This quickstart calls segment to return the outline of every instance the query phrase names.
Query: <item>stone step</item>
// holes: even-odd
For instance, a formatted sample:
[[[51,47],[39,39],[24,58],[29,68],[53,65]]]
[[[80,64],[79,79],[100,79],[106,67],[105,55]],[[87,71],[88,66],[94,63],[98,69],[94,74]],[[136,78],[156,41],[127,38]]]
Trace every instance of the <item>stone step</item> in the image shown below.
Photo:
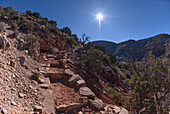
[[[55,59],[58,60],[63,59],[63,55],[56,55]]]
[[[46,75],[50,77],[51,80],[61,79],[65,79],[66,77],[64,73],[64,70],[63,69],[53,68],[48,68],[47,71]]]
[[[50,66],[51,67],[63,67],[63,65],[62,61],[54,60],[56,61],[51,61]]]
[[[41,63],[41,66],[44,67],[50,67],[50,63],[48,62],[44,63]]]

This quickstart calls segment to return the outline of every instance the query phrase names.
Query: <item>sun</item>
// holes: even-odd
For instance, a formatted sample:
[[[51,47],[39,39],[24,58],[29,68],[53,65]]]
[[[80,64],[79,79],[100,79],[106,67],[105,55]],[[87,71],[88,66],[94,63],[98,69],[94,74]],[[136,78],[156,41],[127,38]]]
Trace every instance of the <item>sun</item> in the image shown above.
[[[98,13],[97,16],[97,18],[99,21],[103,19],[103,15],[100,13]]]

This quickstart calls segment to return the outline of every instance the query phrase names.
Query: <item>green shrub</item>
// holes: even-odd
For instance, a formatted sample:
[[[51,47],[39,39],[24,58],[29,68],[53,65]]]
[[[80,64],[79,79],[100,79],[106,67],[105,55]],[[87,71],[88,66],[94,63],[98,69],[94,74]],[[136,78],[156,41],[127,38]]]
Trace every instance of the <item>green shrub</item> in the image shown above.
[[[56,27],[57,26],[57,22],[53,20],[52,20],[50,21],[49,22],[49,23]]]
[[[14,30],[18,29],[17,28],[17,24],[16,23],[12,23],[11,25],[11,29]]]
[[[104,54],[106,51],[105,46],[99,45],[94,46],[95,48],[101,50]]]
[[[110,60],[112,64],[115,64],[117,61],[115,54],[108,54],[109,57],[110,55]]]
[[[110,56],[106,55],[104,55],[104,57],[103,62],[108,65],[110,64]]]
[[[13,12],[13,11],[12,7],[9,7],[5,8],[5,14],[7,14],[7,15]]]
[[[0,17],[4,15],[5,13],[4,8],[0,6]]]
[[[27,22],[27,20],[23,15],[20,20],[21,20],[22,23]]]
[[[109,94],[111,99],[113,100],[115,104],[119,104],[124,102],[125,98],[120,92],[118,92],[113,88],[104,88],[104,92],[105,91]]]
[[[35,35],[31,34],[28,35],[28,40],[33,43],[37,41],[38,41],[38,39]]]
[[[34,23],[32,22],[28,22],[30,23],[25,23],[21,25],[20,30],[21,30],[25,33],[29,33],[33,31],[34,27]]]
[[[39,15],[41,14],[37,12],[33,12],[32,15],[33,16],[38,19],[42,16]]]
[[[48,25],[48,21],[44,19],[43,20],[42,19],[40,23],[43,25],[47,26]]]
[[[80,61],[86,61],[87,59],[87,54],[81,54],[80,57]]]
[[[12,20],[16,20],[16,24],[20,25],[18,24],[20,24],[21,16],[16,14],[14,16],[13,14]]]
[[[29,10],[28,11],[27,9],[26,14],[30,16],[32,15],[32,12]]]
[[[37,73],[33,73],[32,78],[34,79],[32,80],[39,81],[39,74]]]
[[[87,54],[88,56],[87,65],[88,63],[89,67],[93,68],[99,71],[103,66],[102,62],[103,62],[104,57],[104,53],[101,51],[97,49],[91,48],[92,49],[88,50]]]
[[[76,34],[72,34],[72,36],[75,40],[76,41],[80,40],[79,39]]]
[[[67,46],[71,46],[71,48],[74,43],[75,42],[73,38],[67,38],[66,46],[67,44]]]

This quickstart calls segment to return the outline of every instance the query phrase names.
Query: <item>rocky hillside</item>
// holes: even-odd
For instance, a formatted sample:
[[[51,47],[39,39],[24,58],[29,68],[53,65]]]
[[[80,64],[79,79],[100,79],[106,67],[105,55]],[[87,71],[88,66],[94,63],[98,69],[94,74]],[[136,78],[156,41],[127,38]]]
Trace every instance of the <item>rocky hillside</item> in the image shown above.
[[[47,114],[64,113],[68,114],[97,113],[129,113],[123,107],[114,105],[114,102],[103,89],[111,87],[120,92],[126,93],[127,89],[121,79],[123,76],[122,72],[117,68],[112,68],[108,66],[104,66],[101,70],[101,74],[88,68],[85,64],[81,62],[78,50],[88,51],[82,47],[81,42],[76,40],[76,35],[72,35],[69,29],[60,29],[56,27],[56,22],[52,20],[50,21],[46,18],[42,18],[38,12],[27,11],[26,14],[15,11],[10,7],[4,8],[5,7],[0,7],[0,80],[0,110],[2,114],[15,113],[19,114],[22,113],[36,113]]]
[[[94,45],[101,45],[105,46],[107,54],[108,53],[112,53],[116,54],[117,57],[122,60],[128,60],[129,58],[133,58],[133,60],[138,61],[140,61],[148,51],[152,51],[153,54],[157,57],[159,57],[163,55],[166,55],[168,49],[167,48],[168,43],[170,38],[170,35],[166,34],[161,34],[148,38],[144,39],[135,41],[136,40],[130,40],[116,44],[116,43],[104,41],[93,41]]]

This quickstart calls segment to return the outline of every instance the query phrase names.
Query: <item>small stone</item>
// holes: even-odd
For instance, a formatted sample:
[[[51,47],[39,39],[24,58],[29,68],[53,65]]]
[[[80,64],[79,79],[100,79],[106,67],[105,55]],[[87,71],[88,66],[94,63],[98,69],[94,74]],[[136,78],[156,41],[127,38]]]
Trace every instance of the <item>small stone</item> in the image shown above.
[[[20,57],[20,64],[23,65],[24,65],[25,61],[25,57]]]
[[[78,114],[83,114],[83,112],[81,111],[79,111]]]
[[[2,68],[3,64],[1,62],[0,64],[0,68]]]
[[[11,105],[15,105],[16,106],[17,105],[16,102],[12,101],[11,104]]]
[[[20,98],[23,98],[25,95],[22,93],[20,93],[18,94]]]
[[[12,76],[14,79],[16,77],[14,73]]]
[[[3,108],[2,109],[2,114],[8,114],[7,110]]]
[[[15,67],[15,62],[14,61],[10,61],[10,65],[11,67]]]
[[[16,89],[15,88],[11,88],[12,91],[16,91]]]
[[[42,113],[43,109],[41,106],[35,105],[33,107],[34,111],[36,111],[40,113]]]
[[[45,83],[45,80],[41,78],[39,78],[39,82],[41,83]]]
[[[35,85],[39,84],[36,82],[38,81],[33,80],[32,79],[32,83]]]

